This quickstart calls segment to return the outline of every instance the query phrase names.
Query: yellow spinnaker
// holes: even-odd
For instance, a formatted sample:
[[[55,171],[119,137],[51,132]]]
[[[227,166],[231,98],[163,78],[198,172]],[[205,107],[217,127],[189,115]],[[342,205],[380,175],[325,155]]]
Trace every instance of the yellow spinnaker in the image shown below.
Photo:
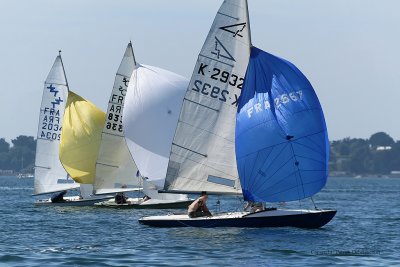
[[[93,184],[95,173],[95,168],[101,140],[101,135],[105,121],[105,113],[99,109],[93,104],[73,92],[69,91],[63,120],[60,144],[60,161],[69,174],[76,182],[86,184]]]

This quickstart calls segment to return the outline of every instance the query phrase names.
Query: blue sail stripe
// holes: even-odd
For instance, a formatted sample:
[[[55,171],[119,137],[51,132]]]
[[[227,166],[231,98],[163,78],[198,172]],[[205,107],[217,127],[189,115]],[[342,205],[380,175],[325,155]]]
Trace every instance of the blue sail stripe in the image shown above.
[[[319,152],[321,151],[313,150],[310,149],[311,150],[304,150],[310,153],[313,152],[314,154],[318,154],[318,158],[320,158],[324,156],[325,155]],[[301,157],[309,159],[311,159],[314,157],[308,156],[309,157],[303,156],[303,154],[297,153],[294,155]],[[325,161],[321,161],[323,160],[317,162],[322,162],[320,163],[325,164]],[[307,146],[303,146],[301,147],[306,148],[308,149],[308,147]],[[301,146],[300,144],[299,146]]]
[[[284,192],[289,191],[293,189],[298,188],[297,186],[293,186],[295,187],[288,188],[285,190],[279,191],[272,194],[269,195],[271,196],[278,195]],[[311,181],[305,184],[306,185],[315,184],[320,182],[320,180],[314,180],[316,181]],[[289,199],[288,201],[290,201]]]
[[[273,179],[276,174],[280,174],[277,171],[275,172],[260,184],[260,186],[264,186],[266,184],[268,185],[264,188],[267,189],[270,187],[272,187],[276,184],[272,184],[268,183],[269,181],[269,180]],[[293,175],[298,172],[298,170],[294,170],[294,171],[285,177],[282,178],[286,178]],[[283,165],[279,167],[281,167],[286,166],[284,165],[288,164],[290,159]],[[285,180],[286,179],[282,179],[277,182],[278,183],[279,183]]]
[[[255,165],[258,161],[258,159],[261,154],[262,153],[258,152],[256,154],[256,158],[252,163],[251,172],[250,176],[251,176],[255,175],[253,173],[254,171],[258,171],[255,167]],[[269,158],[269,154],[270,155],[272,151],[269,151],[267,158],[268,156]],[[250,184],[249,187],[252,187],[253,185],[254,184]],[[249,181],[250,183],[251,181],[251,180]],[[253,183],[254,181],[254,180],[252,181]]]
[[[324,141],[322,140],[320,134],[324,132],[322,131],[319,132],[315,133],[303,137],[293,141],[294,143],[307,147],[312,150],[315,151],[319,152],[321,155],[321,156],[325,154],[325,149],[324,149],[318,145],[320,143]],[[306,145],[304,142],[306,140],[314,145],[314,147]],[[315,137],[321,140],[314,141],[311,137]],[[298,141],[302,141],[303,142],[298,142]]]
[[[265,166],[265,162],[267,162],[268,158],[266,158],[261,164],[261,166],[258,170],[257,168],[257,173],[261,172],[260,171],[264,172],[260,169],[268,169],[268,167],[272,166],[279,158],[282,154],[281,152],[285,150],[287,148],[288,144],[284,144],[283,142],[283,145],[280,151],[276,156],[276,157],[272,159],[268,162],[269,164],[269,165],[263,168],[264,164]],[[264,182],[269,180],[269,179],[273,178],[273,177],[275,173],[272,173],[274,174],[267,176],[269,177],[265,179]],[[256,179],[253,179],[253,183],[255,183],[259,177],[260,176],[256,175]],[[268,155],[270,156],[272,152],[274,150],[271,150],[271,153]],[[278,169],[275,171],[277,172],[280,170]],[[286,164],[285,162],[282,166]],[[254,184],[251,186],[254,187]],[[274,149],[275,147],[271,148]],[[278,168],[280,167],[279,165]],[[276,147],[278,147],[277,145]],[[289,158],[288,160],[290,160]]]

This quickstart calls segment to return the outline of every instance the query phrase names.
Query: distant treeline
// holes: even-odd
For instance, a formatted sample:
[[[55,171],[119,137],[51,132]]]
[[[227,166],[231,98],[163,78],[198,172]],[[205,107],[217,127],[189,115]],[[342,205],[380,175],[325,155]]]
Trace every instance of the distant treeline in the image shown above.
[[[394,139],[384,132],[379,132],[372,135],[369,139],[351,138],[344,138],[344,139],[330,142],[330,151],[329,170],[331,174],[336,175],[344,174],[349,175],[368,175],[373,174],[384,175],[389,174],[393,171],[400,171],[400,141],[394,141]],[[12,146],[2,138],[0,140],[0,169],[3,173],[9,171],[16,173],[33,173],[34,162],[35,160],[36,140],[31,136],[20,135],[15,139],[11,140]]]
[[[35,161],[36,141],[33,136],[28,136],[20,135],[15,139],[11,140],[12,146],[3,138],[0,138],[0,169],[3,173],[9,171],[16,172],[29,173],[33,173],[34,161]]]
[[[331,174],[365,175],[385,175],[390,174],[394,171],[399,173],[400,169],[400,141],[394,141],[394,139],[384,132],[379,132],[372,135],[369,139],[351,138],[345,138],[341,140],[330,142],[330,151],[329,170]]]

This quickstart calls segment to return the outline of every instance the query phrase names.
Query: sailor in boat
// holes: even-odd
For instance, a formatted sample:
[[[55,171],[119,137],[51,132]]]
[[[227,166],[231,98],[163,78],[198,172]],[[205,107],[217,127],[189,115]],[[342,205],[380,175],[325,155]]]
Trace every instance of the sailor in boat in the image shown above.
[[[52,195],[51,200],[52,203],[63,202],[65,202],[64,195],[68,192],[65,190],[60,192],[59,192]]]
[[[151,199],[149,196],[145,195],[144,195],[142,199],[142,202],[144,202]]]
[[[255,212],[262,211],[266,208],[265,207],[263,202],[258,202],[248,201],[246,205],[243,210],[246,211],[250,208],[251,208],[251,212],[253,213]]]
[[[201,196],[197,199],[190,205],[188,207],[188,216],[191,218],[208,216],[206,217],[212,217],[212,215],[208,209],[206,205],[206,202],[208,198],[208,196],[204,190],[201,194]]]
[[[115,203],[118,204],[123,204],[127,203],[127,198],[123,192],[120,192],[116,194],[115,199]]]

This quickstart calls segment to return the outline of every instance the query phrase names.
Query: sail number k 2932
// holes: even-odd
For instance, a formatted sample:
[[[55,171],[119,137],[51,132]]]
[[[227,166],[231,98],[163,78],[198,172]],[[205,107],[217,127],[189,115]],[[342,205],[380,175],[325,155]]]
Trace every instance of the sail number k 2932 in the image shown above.
[[[238,76],[238,75],[231,73],[228,72],[215,67],[211,70],[207,70],[208,65],[201,62],[198,70],[198,74],[200,74],[206,77],[206,73],[210,73],[210,77],[211,79],[219,81],[223,83],[227,83],[230,85],[239,89],[242,89],[244,78]]]
[[[226,102],[226,98],[229,93],[227,90],[222,90],[218,87],[217,86],[213,86],[207,83],[203,83],[202,81],[198,80],[197,79],[194,83],[194,87],[191,89],[197,92],[200,92],[205,95],[209,95],[214,98],[218,98],[220,100],[224,102]]]

